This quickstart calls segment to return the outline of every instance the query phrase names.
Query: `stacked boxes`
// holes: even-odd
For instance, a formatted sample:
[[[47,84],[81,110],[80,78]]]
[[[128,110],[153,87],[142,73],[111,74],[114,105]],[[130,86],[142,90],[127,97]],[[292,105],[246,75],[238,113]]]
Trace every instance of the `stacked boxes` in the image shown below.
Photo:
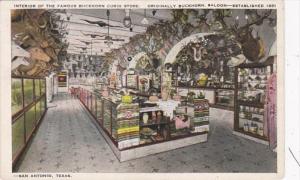
[[[139,137],[139,105],[137,104],[119,104],[117,108],[117,121],[114,122],[117,122],[116,135],[117,136],[118,148],[121,149],[137,145],[139,145],[140,138]]]
[[[204,99],[194,99],[194,104],[193,102],[194,109],[193,124],[194,130],[192,131],[193,133],[200,132],[208,132],[209,130],[209,104],[208,100]]]

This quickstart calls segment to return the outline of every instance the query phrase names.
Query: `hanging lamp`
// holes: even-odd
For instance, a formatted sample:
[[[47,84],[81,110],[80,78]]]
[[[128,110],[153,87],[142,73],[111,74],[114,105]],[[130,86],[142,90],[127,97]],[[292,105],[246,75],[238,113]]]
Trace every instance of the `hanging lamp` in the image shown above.
[[[149,24],[149,22],[146,16],[146,8],[144,11],[144,17],[141,22],[142,24],[147,25]]]
[[[130,15],[130,10],[129,9],[125,9],[125,16],[123,20],[123,24],[126,28],[130,28],[132,23],[132,21]]]
[[[110,38],[109,30],[109,26],[107,26],[108,28],[108,33],[107,38],[108,36],[107,41],[103,42],[110,48],[113,44],[113,42]],[[108,9],[107,11],[108,25],[109,23],[109,22],[110,18],[109,20],[110,15],[110,11]]]

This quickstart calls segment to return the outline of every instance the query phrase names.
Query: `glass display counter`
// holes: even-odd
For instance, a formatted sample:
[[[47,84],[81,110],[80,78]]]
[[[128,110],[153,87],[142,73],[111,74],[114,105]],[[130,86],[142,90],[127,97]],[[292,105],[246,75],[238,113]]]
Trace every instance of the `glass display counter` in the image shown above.
[[[45,79],[35,78],[25,78],[13,77],[12,79],[11,90],[12,94],[11,95],[12,127],[12,160],[14,164],[26,147],[32,136],[34,132],[37,128],[46,111]]]
[[[173,110],[170,110],[167,106],[172,104],[171,109],[175,107],[173,102],[160,101],[149,106],[141,106],[137,103],[133,102],[129,104],[122,103],[115,95],[106,97],[100,96],[100,92],[91,92],[81,88],[79,97],[81,101],[99,125],[100,131],[109,143],[120,161],[140,157],[151,154],[165,151],[207,141],[207,136],[209,129],[209,104],[207,100],[203,99],[194,101],[194,104],[189,104],[189,110],[185,111],[189,119],[189,124],[186,133],[179,133],[182,129],[180,123],[175,121],[177,113],[172,114]],[[94,105],[89,105],[86,103],[93,104],[89,101],[93,101]],[[149,147],[151,152],[146,152]],[[176,105],[176,106],[180,106],[180,102]],[[154,147],[158,149],[153,150]],[[137,154],[133,153],[134,150]]]

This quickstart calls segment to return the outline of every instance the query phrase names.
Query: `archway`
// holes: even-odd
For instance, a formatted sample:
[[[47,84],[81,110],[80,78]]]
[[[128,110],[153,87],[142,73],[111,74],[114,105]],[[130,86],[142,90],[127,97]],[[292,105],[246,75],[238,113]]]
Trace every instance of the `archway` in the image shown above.
[[[198,33],[189,36],[183,39],[173,46],[173,47],[169,52],[166,57],[165,62],[164,60],[164,65],[168,63],[172,64],[173,63],[175,62],[177,54],[188,44],[192,42],[195,43],[200,42],[200,39],[205,37],[206,36],[215,34],[217,33]],[[162,72],[162,86],[163,88],[164,86],[165,90],[169,91],[171,87],[171,77],[169,73]]]
[[[169,52],[166,57],[164,64],[168,63],[172,63],[171,64],[175,61],[177,55],[187,44],[192,42],[196,43],[199,42],[201,37],[203,38],[204,37],[208,35],[217,34],[215,33],[198,33],[189,36],[183,39],[179,42],[173,46],[173,47]]]

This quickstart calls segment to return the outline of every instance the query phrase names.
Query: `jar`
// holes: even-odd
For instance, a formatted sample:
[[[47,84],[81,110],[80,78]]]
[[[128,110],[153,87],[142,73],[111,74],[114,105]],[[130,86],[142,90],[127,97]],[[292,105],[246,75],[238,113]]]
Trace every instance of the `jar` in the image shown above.
[[[240,112],[240,118],[245,118],[245,113],[244,112]]]
[[[142,116],[143,120],[143,123],[146,124],[148,123],[149,116],[148,113],[143,113],[143,118]]]
[[[258,128],[257,134],[261,136],[265,135],[264,134],[264,131],[262,127]]]
[[[249,131],[249,125],[246,123],[244,123],[244,131],[247,132]]]

